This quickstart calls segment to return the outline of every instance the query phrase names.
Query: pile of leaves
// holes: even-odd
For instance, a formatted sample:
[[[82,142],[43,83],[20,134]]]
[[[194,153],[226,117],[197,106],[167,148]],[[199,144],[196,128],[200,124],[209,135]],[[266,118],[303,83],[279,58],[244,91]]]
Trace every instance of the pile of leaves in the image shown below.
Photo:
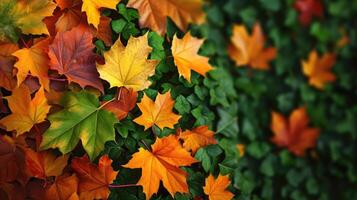
[[[294,0],[240,0],[189,1],[185,0],[110,0],[106,1],[86,0],[1,0],[0,5],[0,83],[1,89],[0,116],[0,199],[109,199],[210,199],[357,199],[357,158],[354,154],[357,150],[357,133],[355,120],[357,116],[357,83],[354,79],[356,72],[354,56],[357,49],[356,13],[357,4],[352,1]]]

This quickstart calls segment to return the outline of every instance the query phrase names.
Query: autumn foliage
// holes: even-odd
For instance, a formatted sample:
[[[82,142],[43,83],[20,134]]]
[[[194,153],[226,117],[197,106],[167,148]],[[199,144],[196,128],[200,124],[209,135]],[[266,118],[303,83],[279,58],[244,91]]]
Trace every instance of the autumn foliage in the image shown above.
[[[201,199],[218,200],[243,199],[355,199],[357,179],[355,165],[356,135],[355,116],[357,118],[355,72],[352,52],[356,52],[356,31],[349,28],[355,24],[350,18],[357,8],[346,0],[331,3],[325,0],[257,1],[145,0],[0,0],[0,199],[10,200],[33,199],[78,200],[107,199]]]

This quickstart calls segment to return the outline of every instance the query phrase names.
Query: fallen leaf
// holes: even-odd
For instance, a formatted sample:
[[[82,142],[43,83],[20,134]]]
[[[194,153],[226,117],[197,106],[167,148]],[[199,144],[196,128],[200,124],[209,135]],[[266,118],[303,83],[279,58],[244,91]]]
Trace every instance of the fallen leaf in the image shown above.
[[[181,31],[185,31],[190,23],[202,23],[205,19],[205,15],[202,9],[203,4],[203,0],[193,0],[195,1],[187,0],[174,0],[176,1],[168,0],[130,0],[127,5],[128,7],[132,7],[138,10],[139,14],[140,14],[139,23],[141,27],[147,27],[160,34],[160,35],[164,35],[166,32],[166,20],[169,16],[181,30]]]
[[[43,187],[45,183],[45,181],[44,180],[36,179],[31,179],[27,184],[25,187],[25,198],[23,199],[39,200],[43,200],[45,196],[45,188]]]
[[[57,177],[54,183],[46,189],[45,198],[45,199],[50,200],[69,200],[72,198],[76,198],[71,196],[75,194],[77,194],[78,186],[78,181],[79,183],[77,176],[74,174],[70,175],[67,174]]]
[[[179,134],[179,138],[183,140],[184,141],[183,146],[187,151],[191,151],[194,155],[198,149],[205,146],[212,144],[217,144],[217,142],[214,137],[214,132],[208,129],[208,126],[204,125],[205,126],[200,126],[195,128],[191,130],[187,130]]]
[[[145,130],[153,126],[153,125],[157,125],[161,130],[165,127],[174,128],[174,125],[178,123],[178,120],[182,117],[172,112],[175,101],[171,97],[170,91],[163,94],[158,93],[158,94],[154,103],[145,93],[140,103],[137,104],[139,108],[142,113],[143,114],[133,121],[145,127]]]
[[[79,198],[82,200],[103,199],[107,199],[109,195],[109,186],[117,176],[118,172],[114,171],[111,165],[112,161],[110,159],[107,155],[104,155],[99,159],[98,166],[91,163],[87,156],[85,156],[78,158],[74,158],[71,165],[73,169],[77,175],[79,180],[79,184],[78,188],[79,192]]]
[[[140,179],[137,184],[143,186],[143,190],[146,195],[146,199],[150,199],[151,196],[158,191],[161,180],[164,186],[173,198],[176,192],[184,193],[188,193],[188,186],[186,182],[186,179],[188,175],[185,171],[179,168],[181,166],[189,166],[193,163],[197,162],[184,148],[183,149],[175,135],[171,135],[164,138],[157,138],[155,142],[151,147],[152,151],[145,150],[144,148],[140,148],[138,152],[134,153],[132,159],[125,165],[123,167],[134,169],[135,168],[142,168],[142,174]]]
[[[265,40],[261,27],[257,22],[253,28],[252,34],[250,37],[245,26],[241,25],[234,25],[233,30],[233,34],[231,38],[231,43],[228,48],[228,53],[232,60],[233,59],[238,66],[247,65],[255,69],[266,70],[270,67],[268,63],[276,57],[276,49],[272,47],[264,48]]]
[[[72,92],[67,92],[64,96],[61,103],[64,109],[47,117],[51,123],[50,127],[43,135],[42,142],[39,149],[58,148],[65,155],[74,149],[80,140],[82,141],[82,146],[88,154],[91,160],[94,160],[104,148],[105,142],[115,139],[114,128],[114,123],[117,121],[114,114],[102,109],[96,96],[84,91],[76,93]]]
[[[10,182],[12,183],[4,182],[0,182],[0,199],[9,200],[21,200],[25,199],[25,193],[24,186],[17,182]]]
[[[34,177],[45,180],[48,177],[53,176],[57,176],[61,175],[64,168],[67,165],[68,155],[61,156],[57,157],[55,155],[48,151],[36,152],[29,148],[25,149],[26,164],[26,168],[29,174],[29,176]]]
[[[111,19],[111,18],[105,16],[101,16],[100,18],[100,22],[98,26],[98,29],[96,33],[96,37],[97,37],[102,40],[106,44],[104,45],[111,46],[113,44],[112,39]]]
[[[0,124],[4,125],[8,131],[16,130],[18,136],[24,133],[29,131],[35,124],[45,121],[47,114],[49,111],[50,107],[47,103],[43,88],[40,88],[37,92],[34,98],[31,100],[30,92],[26,85],[21,85],[20,87],[14,90],[11,96],[5,97],[7,99],[10,109],[12,112],[11,114],[5,117],[0,120]]]
[[[323,89],[326,83],[335,81],[336,78],[331,69],[334,65],[336,61],[336,55],[332,53],[326,53],[321,57],[320,58],[316,50],[314,50],[310,52],[309,57],[307,61],[302,61],[302,64],[303,72],[309,79],[309,84],[319,89]]]
[[[85,15],[81,12],[80,7],[81,5],[79,0],[79,2],[79,3],[75,4],[74,5],[62,11],[62,14],[58,19],[55,24],[56,33],[57,32],[63,32],[68,31],[77,26],[80,24],[85,22]],[[78,2],[78,1],[74,1],[77,2]]]
[[[51,16],[53,12],[57,5],[51,0],[33,0],[29,1],[5,0],[0,0],[0,13],[5,13],[1,16],[8,19],[8,23],[0,28],[0,32],[4,33],[7,37],[13,41],[17,41],[17,34],[15,30],[19,27],[21,29],[23,34],[36,34],[34,35],[48,34],[46,26],[42,21],[46,16]],[[3,34],[0,35],[0,40],[2,40],[2,36]]]
[[[8,136],[4,135],[0,135],[0,161],[1,165],[0,170],[0,183],[11,182],[16,181],[16,180],[23,185],[25,185],[27,181],[28,178],[25,172],[25,157],[23,151],[16,145],[16,141],[12,138]]]
[[[16,80],[13,73],[13,66],[16,61],[16,58],[11,54],[14,52],[18,50],[19,49],[17,45],[18,44],[6,43],[2,43],[4,44],[0,44],[0,50],[1,48],[0,55],[0,86],[4,88],[9,91],[11,91],[15,86],[16,88]]]
[[[217,179],[214,178],[213,175],[209,175],[206,179],[205,181],[204,192],[207,196],[208,195],[209,200],[229,200],[233,198],[235,196],[226,188],[230,185],[230,181],[228,175],[226,176],[218,175]]]
[[[102,108],[113,113],[114,113],[118,120],[121,120],[125,118],[131,110],[135,107],[137,99],[138,94],[134,91],[131,89],[127,89],[123,87],[121,88],[120,89],[120,93],[118,99],[115,100],[108,103],[104,102],[102,103],[105,104],[107,104]]]
[[[199,55],[198,52],[204,41],[203,39],[199,39],[194,37],[192,37],[190,33],[186,33],[182,39],[178,39],[176,35],[174,36],[171,49],[175,64],[177,66],[179,74],[185,78],[186,80],[190,81],[191,73],[191,69],[198,73],[204,76],[209,71],[214,68],[208,63],[209,58]]]
[[[97,68],[100,74],[100,78],[101,78],[109,82],[111,87],[122,87],[131,88],[135,91],[139,91],[148,88],[152,83],[147,79],[155,73],[155,67],[159,61],[151,60],[147,60],[148,56],[152,49],[148,44],[147,33],[146,35],[136,38],[131,37],[128,42],[126,47],[124,47],[119,38],[114,44],[109,51],[104,53],[105,63],[104,65],[97,64]]]
[[[100,22],[100,10],[98,9],[103,8],[116,9],[116,5],[121,1],[119,0],[83,0],[82,11],[85,12],[86,12],[87,18],[89,24],[93,24],[95,28],[98,28],[98,26]]]
[[[321,1],[319,0],[296,0],[294,3],[294,7],[299,13],[299,21],[302,25],[306,26],[310,24],[313,17],[322,17],[323,15],[323,6]]]
[[[309,128],[308,126],[309,120],[308,116],[304,107],[299,108],[294,110],[290,116],[288,122],[286,118],[279,113],[273,112],[272,113],[271,130],[273,131],[274,135],[272,139],[273,143],[280,147],[285,147],[291,152],[298,156],[303,156],[307,149],[315,147],[317,139],[319,135],[319,130],[316,128]]]
[[[74,82],[79,84],[82,88],[86,86],[91,86],[98,89],[103,92],[103,86],[102,84],[95,66],[95,55],[93,52],[94,46],[92,42],[93,37],[88,28],[83,26],[79,26],[74,28],[69,31],[62,33],[58,33],[52,43],[49,47],[50,67],[52,69],[57,70],[59,74],[64,74],[68,78],[69,82]]]
[[[15,66],[18,70],[17,75],[17,85],[19,86],[27,77],[29,72],[31,72],[31,75],[38,77],[40,83],[46,90],[50,90],[49,85],[50,81],[48,75],[48,68],[49,59],[47,54],[49,42],[49,39],[43,39],[35,44],[29,48],[23,48],[16,51],[12,55],[18,58],[18,60],[15,64]]]

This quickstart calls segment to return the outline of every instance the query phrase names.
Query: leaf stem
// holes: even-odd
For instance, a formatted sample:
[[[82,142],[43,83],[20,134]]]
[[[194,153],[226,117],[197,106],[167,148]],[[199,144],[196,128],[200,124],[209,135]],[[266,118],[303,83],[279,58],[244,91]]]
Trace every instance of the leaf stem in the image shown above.
[[[68,80],[66,79],[60,79],[52,77],[49,77],[50,80],[59,81],[63,81],[64,82]]]
[[[119,87],[117,90],[116,96],[117,100],[120,100],[121,95],[122,91],[122,88],[124,87]]]
[[[155,130],[154,126],[157,126],[155,125],[151,127],[152,132],[153,132],[155,137],[157,137],[157,135],[158,135],[156,130]]]
[[[119,185],[109,184],[109,188],[118,188],[133,187],[138,186],[140,185],[132,184],[125,184]]]
[[[117,99],[115,97],[111,99],[112,100],[107,101],[104,103],[99,107],[98,106],[97,110],[103,109],[102,108],[111,102]]]
[[[144,140],[140,140],[140,142],[144,145],[147,150],[151,151],[151,149],[146,143]]]
[[[24,40],[22,36],[20,36],[20,38],[23,44],[26,48],[29,48],[27,44]]]

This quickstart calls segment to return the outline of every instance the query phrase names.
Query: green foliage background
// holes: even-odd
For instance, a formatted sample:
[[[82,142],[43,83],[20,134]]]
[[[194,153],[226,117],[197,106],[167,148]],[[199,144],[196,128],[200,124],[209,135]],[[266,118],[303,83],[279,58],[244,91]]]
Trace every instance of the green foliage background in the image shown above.
[[[207,22],[202,25],[194,25],[189,28],[194,36],[207,38],[199,53],[210,58],[210,63],[217,69],[208,73],[206,78],[194,73],[191,84],[179,77],[170,52],[170,42],[174,34],[183,35],[169,18],[168,21],[167,40],[153,32],[149,33],[149,43],[154,48],[151,58],[161,60],[154,77],[152,77],[153,85],[144,92],[154,99],[158,92],[165,92],[170,90],[176,102],[175,109],[182,116],[180,127],[184,129],[206,124],[215,131],[219,144],[209,146],[198,151],[195,158],[202,162],[186,169],[189,174],[188,182],[191,194],[176,194],[175,199],[191,199],[195,196],[203,196],[204,178],[210,173],[230,174],[232,184],[229,189],[235,194],[237,199],[357,199],[357,132],[356,128],[357,106],[356,55],[357,41],[357,2],[346,0],[324,0],[324,16],[320,19],[314,19],[310,26],[304,27],[298,23],[298,14],[293,8],[293,0],[213,0],[206,3]],[[316,148],[303,157],[297,157],[285,150],[277,148],[270,140],[272,133],[270,129],[270,115],[273,110],[288,115],[294,108],[306,105],[311,121],[311,125],[320,128],[321,132]],[[268,43],[278,49],[278,56],[271,64],[270,71],[257,71],[244,68],[237,68],[226,52],[233,24],[241,23],[251,28],[255,22],[260,22],[266,35]],[[145,131],[131,120],[140,115],[140,111],[136,107],[127,118],[116,125],[117,143],[113,142],[107,143],[105,151],[113,161],[114,169],[119,171],[119,176],[114,183],[121,184],[136,183],[140,176],[140,170],[129,170],[119,166],[128,162],[131,156],[142,144],[141,139],[151,145],[154,141],[153,132],[160,136],[171,134],[175,130],[165,129],[161,131],[157,129]],[[327,86],[324,91],[317,90],[310,86],[301,69],[301,60],[306,59],[311,49],[316,49],[321,53],[335,50],[337,54],[337,64],[332,68],[337,77],[337,81]],[[118,4],[118,13],[104,13],[113,18],[112,27],[115,33],[115,39],[119,37],[124,42],[131,36],[137,36],[147,31],[138,27],[138,13],[133,9],[125,8],[125,2]],[[128,199],[132,200],[145,198],[140,187],[111,189],[110,199]],[[340,28],[346,29],[350,41],[348,45],[340,49],[336,49],[336,43],[342,36]],[[158,195],[154,195],[152,199],[172,199],[167,191],[161,187]],[[241,159],[235,147],[238,142],[246,145],[246,153]],[[108,49],[99,39],[96,43],[98,54]],[[109,99],[115,94],[115,90],[106,92],[104,99]]]

